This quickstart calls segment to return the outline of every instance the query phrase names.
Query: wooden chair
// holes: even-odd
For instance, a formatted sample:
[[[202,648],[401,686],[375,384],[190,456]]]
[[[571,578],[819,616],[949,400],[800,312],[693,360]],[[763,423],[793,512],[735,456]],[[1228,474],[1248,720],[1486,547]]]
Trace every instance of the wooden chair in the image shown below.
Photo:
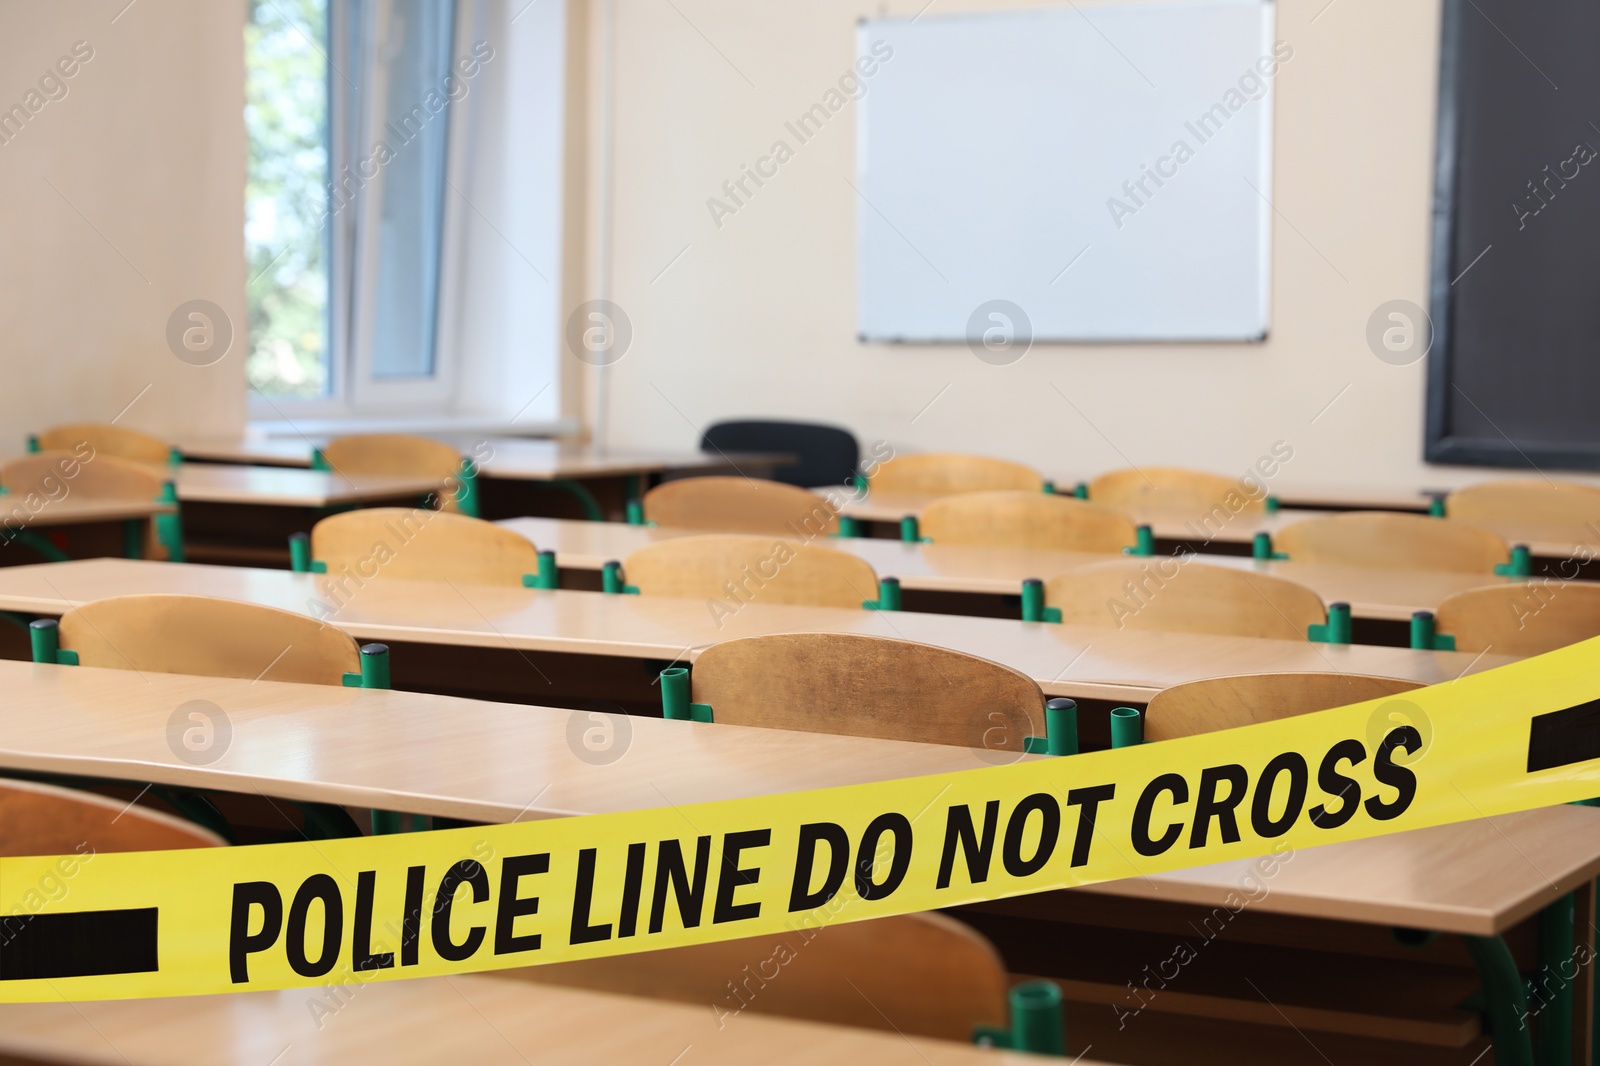
[[[1220,508],[1231,514],[1264,512],[1266,505],[1266,493],[1251,488],[1238,479],[1208,472],[1168,467],[1145,467],[1111,471],[1089,482],[1089,500],[1099,504],[1132,509],[1147,509],[1182,513],[1211,511]]]
[[[1600,488],[1580,483],[1529,478],[1488,481],[1451,492],[1446,498],[1446,513],[1451,519],[1468,522],[1512,521],[1539,524],[1568,524],[1580,526],[1592,522],[1600,526]]]
[[[349,566],[362,573],[375,567],[378,575],[395,578],[520,585],[523,575],[538,573],[538,549],[528,539],[487,521],[458,514],[400,507],[359,509],[333,515],[316,522],[309,537],[312,557],[333,572]]]
[[[0,855],[9,857],[32,856],[63,856],[224,846],[226,841],[209,830],[154,810],[99,795],[51,785],[0,778]]]
[[[731,476],[692,477],[664,483],[648,491],[642,501],[645,519],[663,527],[690,528],[717,532],[763,534],[805,538],[827,535],[838,531],[838,515],[824,498],[805,489],[773,481]]]
[[[627,582],[642,594],[834,607],[859,607],[878,596],[877,576],[870,565],[860,558],[824,547],[747,534],[706,534],[660,541],[635,551],[622,562]]]
[[[169,485],[170,467],[119,457],[74,445],[75,450],[35,452],[0,465],[0,483],[9,495],[0,499],[0,522],[6,529],[5,537],[22,540],[50,560],[66,559],[65,553],[25,528],[16,529],[9,519],[15,508],[37,509],[33,501],[59,501],[72,498],[99,501],[124,500],[177,502]],[[156,515],[153,521],[131,520],[125,525],[124,550],[128,555],[183,561],[182,526],[176,510]]]
[[[1303,520],[1283,527],[1275,537],[1276,547],[1295,561],[1391,568],[1407,568],[1492,573],[1495,566],[1506,562],[1510,553],[1506,541],[1496,534],[1464,523],[1412,514],[1377,512],[1348,512]]]
[[[133,499],[148,501],[159,498],[168,479],[164,470],[158,471],[146,463],[95,453],[85,458],[71,451],[43,451],[12,460],[0,467],[0,481],[12,497],[36,494],[45,499],[58,499],[73,495],[86,499]]]
[[[968,492],[939,498],[921,510],[920,533],[940,545],[972,545],[1007,548],[1118,553],[1136,542],[1135,524],[1125,515],[1113,509],[1064,496],[1047,495],[1040,491],[1006,491]]]
[[[435,477],[457,489],[448,492],[443,485],[436,494],[441,510],[461,511],[459,488],[463,461],[459,452],[452,446],[429,438],[408,434],[353,434],[335,438],[319,451],[320,464],[347,477],[367,475],[391,475]]]
[[[38,433],[35,438],[39,450],[72,452],[86,443],[96,456],[111,456],[164,468],[173,461],[173,448],[168,442],[147,433],[112,424],[92,423],[74,423],[56,426]]]
[[[342,631],[304,615],[243,602],[188,595],[152,594],[114,597],[80,605],[63,614],[59,624],[59,647],[76,654],[79,665],[153,672],[334,685],[344,684],[344,674],[362,672],[361,654],[356,642]]]
[[[1148,704],[1144,734],[1147,741],[1165,740],[1260,723],[1401,694],[1423,686],[1411,681],[1354,674],[1305,672],[1238,675],[1199,680],[1174,686],[1157,693]]]
[[[710,705],[714,722],[982,748],[998,752],[1023,752],[1026,736],[1044,734],[1044,695],[1033,679],[1006,666],[944,648],[888,638],[848,634],[794,633],[735,639],[714,645],[697,656],[690,674],[692,700]]]
[[[1109,561],[1065,572],[1045,582],[1045,604],[1061,609],[1063,623],[1112,628],[1306,640],[1309,626],[1326,621],[1326,608],[1318,594],[1298,583],[1270,575],[1168,557]]]
[[[768,935],[591,960],[495,971],[493,976],[710,1006],[718,1017],[748,1008],[751,1012],[959,1041],[971,1041],[975,1026],[1004,1026],[1007,1021],[1007,975],[998,953],[986,938],[960,922],[937,914],[923,913],[812,927],[797,915],[797,928]]]
[[[954,453],[922,453],[895,457],[879,465],[869,482],[870,492],[888,494],[942,496],[966,492],[1005,490],[1042,492],[1044,479],[1038,472],[1022,464],[982,456]]]
[[[1456,650],[1475,653],[1485,651],[1526,657],[1536,655],[1600,635],[1600,583],[1534,581],[1469,590],[1450,596],[1441,603],[1434,615],[1438,632],[1455,637]]]

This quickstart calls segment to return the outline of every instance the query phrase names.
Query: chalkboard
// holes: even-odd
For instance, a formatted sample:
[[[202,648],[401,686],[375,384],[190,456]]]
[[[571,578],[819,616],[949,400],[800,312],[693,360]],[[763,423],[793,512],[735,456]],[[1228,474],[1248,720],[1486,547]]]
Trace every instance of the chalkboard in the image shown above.
[[[1600,468],[1600,203],[1600,67],[1594,52],[1600,37],[1600,5],[1588,0],[1445,0],[1442,35],[1431,294],[1432,348],[1429,354],[1426,459],[1434,462],[1540,468]]]

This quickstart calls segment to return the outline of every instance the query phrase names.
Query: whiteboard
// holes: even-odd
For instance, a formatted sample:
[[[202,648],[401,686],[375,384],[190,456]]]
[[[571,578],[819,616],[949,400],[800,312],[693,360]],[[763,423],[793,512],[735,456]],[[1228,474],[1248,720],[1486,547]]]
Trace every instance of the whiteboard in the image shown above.
[[[1272,83],[1293,49],[1273,42],[1274,6],[1262,0],[1172,0],[981,14],[865,19],[857,25],[857,59],[874,58],[875,72],[863,78],[857,125],[858,325],[863,340],[901,342],[969,341],[998,324],[1032,340],[1085,342],[1261,340],[1268,330],[1270,301]]]

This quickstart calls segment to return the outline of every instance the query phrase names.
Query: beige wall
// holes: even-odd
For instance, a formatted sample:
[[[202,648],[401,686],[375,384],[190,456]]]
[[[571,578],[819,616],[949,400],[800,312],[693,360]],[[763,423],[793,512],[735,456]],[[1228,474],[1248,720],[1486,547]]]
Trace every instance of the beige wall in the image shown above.
[[[1377,360],[1364,340],[1368,318],[1379,304],[1399,297],[1426,305],[1439,0],[1280,0],[1277,33],[1295,49],[1277,77],[1272,333],[1266,344],[1037,346],[1018,364],[1001,368],[980,363],[964,346],[863,346],[855,339],[854,106],[847,107],[719,229],[705,201],[785,133],[782,125],[814,103],[854,60],[854,20],[867,14],[914,14],[926,0],[676,0],[615,0],[615,111],[611,296],[633,320],[633,348],[611,371],[608,439],[617,444],[693,446],[697,427],[720,417],[755,415],[826,419],[907,450],[972,449],[1023,460],[1059,477],[1136,464],[1177,463],[1241,472],[1281,439],[1296,452],[1281,477],[1306,483],[1446,484],[1473,474],[1421,463],[1424,362],[1401,368]],[[589,181],[598,159],[600,2],[589,4]],[[931,13],[1025,6],[1025,0],[943,0]],[[595,195],[582,206],[591,221],[585,281],[596,284]]]
[[[243,425],[245,330],[243,223],[245,148],[243,121],[243,4],[237,0],[154,0],[59,3],[4,0],[0,4],[0,115],[28,99],[46,73],[81,40],[94,54],[23,126],[0,150],[0,353],[0,454],[20,450],[25,432],[66,420],[111,420],[126,407],[121,423],[166,435],[237,432]],[[217,364],[200,368],[178,360],[166,343],[167,318],[182,304],[200,298],[217,304],[232,318],[232,350]]]

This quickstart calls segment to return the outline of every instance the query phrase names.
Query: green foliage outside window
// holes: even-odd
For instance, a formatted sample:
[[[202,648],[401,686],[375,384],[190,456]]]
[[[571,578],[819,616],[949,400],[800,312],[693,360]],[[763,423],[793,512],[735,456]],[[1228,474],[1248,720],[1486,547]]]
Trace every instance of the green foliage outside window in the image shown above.
[[[249,167],[246,197],[246,244],[251,347],[246,361],[250,385],[264,395],[302,398],[323,396],[329,389],[328,309],[329,305],[328,122],[329,109],[326,0],[248,0],[248,19],[245,30],[246,82],[246,124],[249,142]]]

